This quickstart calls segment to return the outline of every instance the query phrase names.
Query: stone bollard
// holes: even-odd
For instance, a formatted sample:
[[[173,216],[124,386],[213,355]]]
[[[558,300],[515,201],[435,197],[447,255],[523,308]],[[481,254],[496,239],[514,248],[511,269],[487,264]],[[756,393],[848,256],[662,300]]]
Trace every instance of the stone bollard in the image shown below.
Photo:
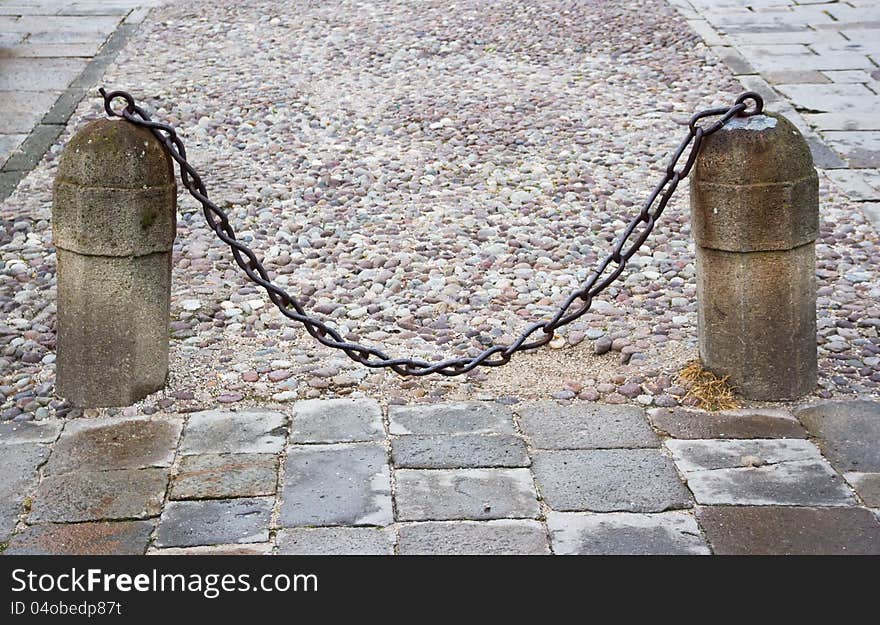
[[[730,381],[744,397],[757,400],[790,400],[815,390],[817,379],[815,243],[818,234],[818,180],[808,145],[798,130],[785,118],[775,113],[736,119],[705,140],[695,164],[690,183],[693,231],[696,244],[700,356],[705,368],[718,374],[730,376]]]
[[[57,393],[78,407],[127,406],[164,387],[168,372],[171,253],[176,227],[176,190],[172,160],[152,133],[123,121],[97,120],[87,125],[70,140],[62,154],[55,182],[52,218],[54,244],[57,249]]]

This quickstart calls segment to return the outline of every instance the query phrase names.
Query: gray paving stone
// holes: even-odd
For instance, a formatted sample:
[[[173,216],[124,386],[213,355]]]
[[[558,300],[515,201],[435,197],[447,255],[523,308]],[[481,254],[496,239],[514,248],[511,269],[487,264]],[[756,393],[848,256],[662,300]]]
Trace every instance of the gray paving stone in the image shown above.
[[[300,443],[320,443],[355,442],[381,440],[385,437],[381,409],[377,402],[367,399],[332,399],[330,400],[310,400],[297,402],[294,407],[291,429],[291,442]]]
[[[550,512],[547,521],[554,553],[561,555],[708,555],[710,552],[693,517],[686,512],[668,512],[653,514],[623,513],[601,513]]]
[[[820,138],[812,132],[804,133],[804,137],[810,149],[814,164],[816,168],[828,170],[844,168],[848,167],[847,162],[839,156],[835,150],[830,147]]]
[[[188,419],[180,448],[180,454],[227,453],[278,453],[284,448],[287,432],[287,419],[282,413],[263,411],[248,411],[238,412],[215,410],[191,413]]]
[[[10,555],[144,555],[156,522],[150,521],[120,521],[118,522],[94,522],[67,524],[42,524],[29,526],[12,538],[3,554]]]
[[[850,199],[866,201],[875,200],[880,200],[880,171],[869,169],[848,169],[844,170],[835,170],[827,171],[826,174]]]
[[[178,472],[172,481],[170,499],[217,499],[237,497],[252,497],[274,495],[277,483],[278,457],[273,454],[208,454],[184,456],[181,460]]]
[[[817,70],[790,70],[788,71],[782,71],[762,72],[762,76],[770,83],[775,85],[786,84],[827,84],[832,81],[823,73]]]
[[[102,471],[83,471],[50,476],[43,479],[34,496],[31,512],[28,518],[28,523],[47,522],[71,522],[125,519],[140,519],[157,516],[160,512],[168,481],[168,470],[160,468]]]
[[[14,152],[24,141],[27,135],[23,134],[0,134],[0,167],[12,156]]]
[[[321,527],[319,528],[297,528],[280,530],[276,538],[279,554],[286,555],[390,555],[394,553],[395,535],[391,528],[358,527]]]
[[[826,131],[824,134],[829,145],[846,159],[852,168],[880,168],[880,131],[866,131]],[[880,109],[880,98],[876,99],[875,105]]]
[[[655,428],[672,437],[680,439],[797,438],[806,438],[806,433],[799,421],[788,412],[774,409],[759,410],[740,410],[717,412],[712,413],[696,410],[657,408],[648,411],[648,415]]]
[[[73,471],[90,471],[170,466],[173,462],[183,420],[175,418],[103,418],[99,419],[81,419],[68,422],[58,441],[44,470],[44,474],[57,474]]]
[[[829,84],[825,85],[783,84],[776,87],[794,103],[795,107],[806,109],[813,112],[832,112],[836,113],[849,112],[875,112],[880,104],[880,96],[875,95],[863,85]]]
[[[536,518],[539,514],[539,507],[531,475],[527,469],[481,469],[425,470],[402,469],[395,471],[397,512],[400,520],[405,521],[466,519],[471,520],[483,520],[505,518]]]
[[[0,447],[0,457],[2,457],[2,479],[0,479],[0,543],[5,542],[13,530],[22,511],[24,501],[37,479],[37,468],[45,460],[49,453],[49,448],[39,443],[22,443]]]
[[[63,425],[63,421],[59,419],[48,419],[50,420],[22,422],[8,421],[0,423],[0,445],[9,444],[32,443],[49,443],[55,441]]]
[[[61,92],[57,91],[28,92],[0,91],[0,133],[9,134],[25,134],[30,132],[31,128],[41,121],[42,116],[54,103]]]
[[[35,127],[20,146],[9,157],[3,167],[7,171],[29,171],[37,165],[49,147],[54,143],[61,133],[63,126],[55,125],[40,124]]]
[[[875,131],[880,130],[880,113],[866,113],[829,113],[807,114],[804,116],[810,124],[822,130],[844,130],[848,131],[871,130]]]
[[[635,406],[621,405],[606,405],[582,402],[563,406],[551,401],[542,401],[518,406],[519,422],[524,433],[530,440],[533,446],[540,449],[579,449],[659,447],[659,440],[649,425],[643,409]]]
[[[507,407],[497,404],[485,402],[461,402],[429,405],[399,406],[393,405],[388,408],[390,427],[390,433],[395,435],[418,434],[429,435],[459,433],[488,433],[515,434],[511,412]]]
[[[828,402],[800,410],[796,414],[811,434],[817,438],[823,453],[836,468],[843,472],[880,472],[880,403],[865,401],[848,401],[844,402]]]
[[[385,446],[373,443],[356,443],[358,444],[290,446],[284,466],[280,523],[283,527],[349,525],[387,525],[393,522],[390,477]]]
[[[165,555],[178,556],[202,555],[203,556],[219,556],[223,555],[230,556],[265,556],[272,555],[274,545],[270,542],[264,543],[235,544],[223,545],[205,545],[190,547],[173,547],[161,549],[151,548],[148,550],[147,555],[154,555],[161,556]]]
[[[541,494],[546,504],[556,511],[587,511],[608,512],[617,511],[640,512],[653,512],[692,507],[691,497],[679,478],[672,461],[659,450],[654,449],[544,451],[535,454],[532,468]]]
[[[84,68],[87,60],[76,58],[53,59],[17,58],[0,58],[0,91],[39,91],[64,90]]]
[[[880,554],[880,521],[867,510],[860,508],[808,508],[767,506],[755,507],[724,507],[701,507],[697,511],[698,521],[715,553],[726,555],[808,555],[812,554],[833,555]]]
[[[547,555],[549,551],[545,529],[539,522],[532,520],[521,520],[502,519],[483,522],[471,521],[452,521],[409,523],[401,524],[400,531],[399,554],[404,555]]]
[[[813,506],[847,506],[855,503],[852,493],[843,480],[820,455],[818,449],[809,441],[796,439],[786,440],[670,440],[665,442],[672,452],[676,464],[684,474],[697,502],[708,505],[790,505]]]
[[[850,483],[863,502],[868,506],[874,508],[880,508],[880,473],[857,473],[853,472],[844,474],[845,479]]]
[[[242,543],[256,543],[268,541],[272,510],[274,498],[245,498],[239,499],[189,501],[173,501],[168,503],[160,518],[156,542],[156,547],[186,547],[204,545]]]
[[[455,435],[426,436],[412,435],[399,437],[392,441],[392,456],[394,465],[399,468],[469,468],[492,467],[525,467],[531,463],[524,440],[512,435],[453,434]]]

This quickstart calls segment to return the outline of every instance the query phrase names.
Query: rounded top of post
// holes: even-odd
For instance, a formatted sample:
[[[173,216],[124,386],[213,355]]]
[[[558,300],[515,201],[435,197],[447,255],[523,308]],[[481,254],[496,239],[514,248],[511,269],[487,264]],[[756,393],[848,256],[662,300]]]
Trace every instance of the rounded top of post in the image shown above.
[[[65,147],[59,163],[57,180],[88,187],[137,188],[174,185],[173,161],[157,138],[148,130],[120,120],[99,119],[91,122],[74,135]]]
[[[748,117],[732,119],[722,128],[704,140],[693,173],[695,179],[720,184],[735,184],[775,183],[797,180],[816,175],[809,146],[799,130],[785,117],[776,113],[765,113]]]

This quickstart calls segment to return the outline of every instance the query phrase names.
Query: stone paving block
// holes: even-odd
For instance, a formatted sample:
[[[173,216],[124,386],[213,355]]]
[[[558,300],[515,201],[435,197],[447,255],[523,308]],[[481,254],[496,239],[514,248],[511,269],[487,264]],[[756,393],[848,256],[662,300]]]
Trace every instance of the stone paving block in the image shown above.
[[[0,134],[0,167],[13,155],[15,151],[24,141],[27,135],[23,134]]]
[[[333,399],[329,400],[310,400],[297,402],[294,407],[291,429],[291,443],[325,443],[370,441],[384,439],[384,429],[381,409],[377,402],[367,399]]]
[[[535,454],[532,468],[541,494],[546,504],[556,511],[598,511],[659,512],[672,509],[689,508],[692,504],[691,497],[679,478],[672,461],[659,450],[654,449],[612,450],[544,451]]]
[[[483,522],[471,521],[448,521],[411,523],[401,524],[400,531],[399,554],[404,555],[545,555],[550,554],[545,529],[539,522],[532,520],[521,520],[502,519]]]
[[[171,501],[166,505],[159,522],[155,547],[188,547],[206,545],[265,542],[269,540],[269,530],[274,499],[270,497],[248,498],[188,501]]]
[[[389,406],[390,433],[395,435],[414,434],[432,435],[458,433],[492,433],[515,434],[511,412],[507,407],[489,402],[462,402],[427,405],[399,406],[395,405]]]
[[[715,553],[725,555],[805,555],[813,554],[832,555],[880,554],[880,521],[867,510],[860,508],[814,508],[763,506],[759,507],[724,507],[701,507],[697,511],[697,519]]]
[[[754,56],[749,59],[753,67],[761,73],[771,73],[785,71],[794,71],[817,70],[823,71],[833,70],[870,69],[874,67],[867,55],[856,52],[834,52],[836,53],[818,54],[808,53],[802,54]]]
[[[741,410],[710,412],[677,408],[656,408],[648,411],[648,415],[655,428],[671,437],[681,439],[721,439],[794,438],[806,438],[806,433],[798,420],[787,411],[771,409]]]
[[[541,449],[579,449],[659,447],[659,440],[648,423],[644,410],[636,406],[598,404],[582,402],[563,406],[551,401],[543,401],[517,406],[520,426],[534,447]]]
[[[55,441],[63,425],[63,421],[59,419],[47,419],[49,420],[24,422],[8,421],[0,423],[0,444],[41,443],[49,443]]]
[[[817,438],[823,453],[833,465],[842,472],[880,472],[880,403],[865,401],[847,401],[843,402],[828,402],[800,410],[796,414],[811,434]]]
[[[357,444],[290,446],[284,466],[280,523],[282,527],[349,525],[388,525],[393,522],[390,477],[385,446],[373,443],[357,443]]]
[[[73,471],[94,471],[112,469],[129,469],[170,466],[173,462],[183,420],[174,418],[104,418],[100,419],[81,419],[68,422],[58,441],[44,470],[45,474],[57,474]]]
[[[793,102],[796,108],[802,108],[814,112],[832,112],[836,113],[851,112],[860,112],[869,113],[876,112],[880,103],[880,96],[875,95],[863,85],[838,84],[816,85],[794,84],[782,84],[775,87]],[[845,69],[853,69],[851,66]]]
[[[0,133],[9,134],[27,134],[33,126],[40,122],[43,115],[54,103],[61,91],[23,92],[0,91]]]
[[[278,457],[273,454],[207,454],[184,456],[181,460],[178,473],[172,480],[171,499],[217,499],[237,497],[252,497],[274,495],[277,483]]]
[[[168,470],[159,468],[102,471],[83,471],[45,477],[37,488],[28,522],[72,522],[123,519],[140,519],[157,516],[160,512],[168,481]]]
[[[684,512],[668,512],[653,514],[623,513],[595,513],[551,512],[548,516],[547,521],[554,553],[561,555],[706,555],[710,553],[693,516]]]
[[[840,506],[853,505],[855,501],[850,490],[842,479],[821,456],[817,448],[809,441],[797,439],[783,440],[742,440],[670,440],[665,442],[672,452],[676,464],[685,475],[689,487],[698,503],[710,505],[773,505]]]
[[[265,543],[238,544],[224,545],[206,545],[190,547],[174,547],[161,549],[151,548],[146,555],[151,556],[161,556],[165,555],[178,556],[187,556],[191,555],[208,556],[265,556],[272,555],[273,551],[273,544],[269,542]]]
[[[49,454],[49,448],[40,444],[23,442],[19,444],[11,444],[0,447],[0,459],[2,459],[2,479],[0,479],[0,543],[4,542],[12,532],[22,511],[24,501],[37,479],[37,469]]]
[[[482,469],[426,470],[400,469],[395,471],[397,512],[400,520],[405,521],[466,519],[471,520],[483,520],[505,518],[538,518],[539,508],[531,475],[527,469]]]
[[[866,505],[873,508],[880,508],[880,473],[854,473],[844,473],[845,478],[854,489],[859,496]]]
[[[279,530],[276,539],[279,554],[286,555],[390,555],[394,553],[395,534],[392,528],[357,527],[320,527],[318,528],[296,528]]]
[[[517,436],[509,435],[453,434],[455,435],[426,436],[412,435],[399,437],[392,441],[392,454],[393,464],[399,468],[469,468],[492,467],[525,467],[531,464],[525,442]]]
[[[284,448],[287,432],[287,419],[282,413],[263,411],[249,411],[237,412],[218,410],[211,410],[191,414],[186,425],[179,453],[184,455],[210,453],[279,453]]]
[[[143,555],[147,548],[155,523],[151,521],[120,521],[118,522],[94,522],[67,524],[42,524],[29,526],[10,540],[8,548],[3,553],[7,555]]]
[[[51,59],[17,58],[0,58],[0,91],[39,91],[62,90],[79,75],[86,65],[86,60],[78,58]]]
[[[842,190],[850,199],[866,201],[875,200],[880,200],[880,171],[868,169],[847,169],[845,170],[832,170],[825,172],[836,186]]]
[[[829,145],[846,159],[852,168],[880,168],[880,131],[866,131],[826,131],[824,134]],[[880,96],[875,101],[876,110],[880,109]]]
[[[775,85],[786,84],[827,84],[832,82],[824,73],[817,70],[785,70],[779,71],[762,72],[762,76],[770,83]]]

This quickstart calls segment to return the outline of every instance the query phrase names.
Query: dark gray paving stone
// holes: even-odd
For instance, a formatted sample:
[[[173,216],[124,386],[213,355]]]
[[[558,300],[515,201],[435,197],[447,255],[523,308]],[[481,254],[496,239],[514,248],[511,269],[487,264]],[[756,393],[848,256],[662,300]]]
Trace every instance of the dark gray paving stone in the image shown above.
[[[532,520],[521,520],[501,519],[483,522],[469,521],[454,521],[409,523],[401,524],[400,529],[399,554],[404,555],[549,555],[548,541],[544,527],[539,522]]]
[[[843,476],[848,481],[865,504],[866,505],[873,508],[880,508],[880,473],[847,473]]]
[[[146,551],[155,523],[151,521],[121,521],[119,522],[93,522],[69,524],[42,524],[29,526],[10,540],[8,548],[3,553],[7,555],[143,555]]]
[[[267,556],[272,555],[274,545],[270,542],[264,543],[235,544],[227,545],[205,545],[190,547],[173,547],[161,549],[151,548],[146,555],[173,555],[178,556],[183,555],[187,556],[194,555],[210,555],[215,556],[219,555],[238,556]]]
[[[161,468],[146,468],[91,472],[85,471],[50,476],[43,479],[36,492],[28,522],[73,522],[122,519],[140,519],[157,516],[160,512],[168,481],[168,470]]]
[[[880,522],[870,511],[860,508],[813,508],[762,506],[758,507],[724,507],[698,508],[697,518],[715,554],[790,555],[880,554]]]
[[[536,518],[539,514],[539,507],[531,475],[527,469],[480,469],[424,470],[403,469],[395,471],[396,489],[395,496],[399,520],[406,521],[467,519],[472,520],[484,520],[504,518]]]
[[[219,499],[237,497],[253,497],[274,495],[277,483],[278,457],[273,454],[208,454],[186,456],[182,457],[177,475],[172,479],[171,499]]]
[[[811,434],[817,438],[823,453],[836,468],[843,472],[880,472],[880,403],[865,401],[847,401],[845,402],[830,402],[803,409],[797,412],[798,417]]]
[[[34,443],[50,443],[56,439],[63,425],[62,421],[57,419],[22,422],[8,421],[0,423],[0,445],[7,444]]]
[[[68,422],[53,450],[51,457],[44,470],[44,474],[58,474],[73,471],[90,471],[170,466],[173,462],[182,426],[182,420],[173,418],[133,418],[127,419],[105,418],[101,419],[81,419]]]
[[[659,512],[671,509],[687,508],[692,505],[691,497],[679,478],[672,461],[659,450],[652,449],[588,450],[544,451],[535,454],[532,468],[541,494],[548,505],[555,511],[600,511]]]
[[[821,456],[817,448],[809,441],[797,439],[783,440],[744,440],[669,440],[666,445],[671,449],[676,464],[684,474],[697,502],[708,505],[760,505],[847,506],[856,504],[853,495],[844,481]]]
[[[279,453],[284,447],[287,434],[287,420],[282,413],[263,411],[252,411],[236,412],[220,410],[213,410],[190,414],[188,418],[180,448],[180,454],[233,453]]]
[[[40,464],[44,462],[49,453],[48,447],[35,443],[21,443],[0,447],[0,460],[2,460],[2,479],[0,479],[0,542],[5,542],[14,529],[22,509],[24,500],[37,481],[37,470]]]
[[[509,408],[498,404],[485,402],[463,402],[426,405],[402,406],[391,405],[388,409],[390,424],[390,433],[395,435],[416,434],[430,435],[460,433],[488,433],[515,434],[512,416]]]
[[[784,411],[772,410],[760,411],[740,410],[713,413],[682,409],[656,408],[648,411],[648,415],[655,427],[666,435],[680,439],[721,439],[798,438],[806,438],[806,433],[798,420]]]
[[[393,522],[390,477],[385,446],[374,443],[357,443],[357,444],[290,446],[284,465],[280,522],[283,527],[349,525],[388,525]]]
[[[547,521],[554,553],[561,555],[708,555],[710,551],[693,516],[685,512],[669,512],[653,514],[621,513],[594,513],[550,512]]]
[[[60,125],[40,124],[33,128],[31,132],[15,152],[10,155],[3,167],[4,171],[31,171],[40,161],[45,153],[58,138],[64,127]]]
[[[243,498],[237,499],[190,501],[173,501],[168,503],[160,518],[156,543],[156,547],[187,547],[204,545],[266,542],[269,538],[269,529],[274,498]]]
[[[291,443],[317,443],[360,442],[384,439],[384,430],[381,409],[376,401],[365,399],[333,399],[329,400],[310,400],[297,402],[294,407],[291,429]]]
[[[318,528],[301,528],[285,529],[278,532],[277,537],[278,553],[284,555],[390,555],[394,553],[395,534],[391,528],[357,527],[322,527]]]
[[[621,405],[607,405],[583,402],[565,405],[550,401],[523,404],[516,408],[523,433],[529,438],[533,446],[540,449],[582,449],[659,447],[659,440],[649,425],[643,409],[635,406]]]
[[[399,468],[469,468],[492,467],[524,467],[530,464],[527,448],[524,441],[518,437],[511,435],[456,434],[456,435],[424,436],[412,435],[399,437],[392,441],[392,457],[394,465]]]

